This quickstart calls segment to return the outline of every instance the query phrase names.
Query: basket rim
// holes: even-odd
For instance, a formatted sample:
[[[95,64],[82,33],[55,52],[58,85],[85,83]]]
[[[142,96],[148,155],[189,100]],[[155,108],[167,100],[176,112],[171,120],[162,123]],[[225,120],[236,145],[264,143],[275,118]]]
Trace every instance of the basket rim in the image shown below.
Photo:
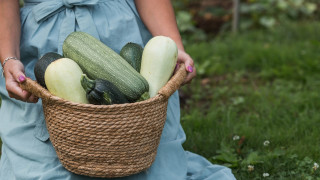
[[[42,102],[49,103],[53,103],[53,102],[61,104],[66,104],[66,105],[82,107],[87,108],[93,108],[100,109],[111,108],[130,107],[138,105],[142,105],[157,101],[164,101],[168,100],[171,95],[180,88],[187,74],[187,73],[182,62],[179,66],[178,70],[176,72],[162,88],[158,91],[157,95],[146,100],[142,101],[127,103],[122,104],[100,105],[88,104],[73,102],[70,101],[56,96],[43,87],[34,80],[27,78],[25,82],[20,83],[20,87],[23,89],[28,91],[42,99]]]
[[[48,103],[47,102],[63,104],[67,105],[80,107],[87,108],[92,108],[101,109],[110,108],[129,107],[134,106],[151,103],[157,101],[161,101],[167,99],[163,95],[158,93],[157,95],[153,97],[143,101],[129,103],[119,104],[101,105],[89,104],[79,103],[70,101],[59,97],[54,95],[47,90],[46,90],[50,95],[50,97],[46,100],[43,99],[42,102]]]

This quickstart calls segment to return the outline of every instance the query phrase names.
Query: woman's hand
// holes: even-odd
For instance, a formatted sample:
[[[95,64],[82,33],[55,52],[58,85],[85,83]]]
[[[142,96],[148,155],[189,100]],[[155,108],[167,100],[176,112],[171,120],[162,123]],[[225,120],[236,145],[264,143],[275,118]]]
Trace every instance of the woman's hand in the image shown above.
[[[19,83],[24,82],[26,79],[24,72],[24,67],[22,63],[20,61],[16,60],[9,60],[5,65],[5,67],[3,67],[4,71],[4,75],[6,83],[6,88],[10,97],[19,100],[26,102],[32,103],[36,103],[38,100],[38,98],[30,93],[20,88]]]
[[[178,68],[178,67],[180,63],[184,63],[185,65],[186,71],[188,72],[187,77],[186,77],[184,82],[182,83],[185,84],[190,83],[192,80],[196,75],[196,68],[195,70],[193,59],[183,50],[178,50],[178,56],[177,65],[177,69],[176,67],[174,74]]]

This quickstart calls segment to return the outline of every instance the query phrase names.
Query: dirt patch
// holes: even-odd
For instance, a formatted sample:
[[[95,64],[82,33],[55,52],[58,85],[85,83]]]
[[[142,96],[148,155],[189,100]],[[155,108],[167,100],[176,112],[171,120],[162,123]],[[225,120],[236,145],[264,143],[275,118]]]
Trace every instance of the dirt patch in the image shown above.
[[[226,22],[230,22],[232,18],[232,1],[230,0],[201,0],[199,1],[195,1],[189,4],[189,8],[191,12],[194,16],[194,19],[196,23],[196,27],[202,29],[207,33],[215,33],[219,32],[222,27]]]

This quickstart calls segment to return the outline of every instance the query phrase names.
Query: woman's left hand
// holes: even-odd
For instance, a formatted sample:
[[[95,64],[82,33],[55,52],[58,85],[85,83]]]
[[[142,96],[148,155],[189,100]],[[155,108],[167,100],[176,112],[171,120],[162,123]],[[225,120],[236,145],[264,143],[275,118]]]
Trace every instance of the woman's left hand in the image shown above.
[[[196,76],[196,68],[194,67],[194,63],[192,58],[183,50],[178,50],[178,55],[177,66],[174,73],[176,72],[178,68],[180,63],[184,63],[185,65],[186,71],[188,72],[184,82],[183,81],[183,85],[189,83],[191,83],[192,79]]]

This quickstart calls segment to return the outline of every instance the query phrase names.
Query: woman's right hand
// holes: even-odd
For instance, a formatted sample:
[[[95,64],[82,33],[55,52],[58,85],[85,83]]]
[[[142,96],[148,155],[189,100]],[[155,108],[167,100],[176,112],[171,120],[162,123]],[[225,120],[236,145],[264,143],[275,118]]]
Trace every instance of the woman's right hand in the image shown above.
[[[38,97],[37,97],[29,92],[22,89],[19,85],[19,83],[24,82],[26,79],[24,72],[24,67],[22,63],[18,60],[10,60],[6,62],[5,67],[3,67],[4,71],[4,75],[6,84],[6,88],[10,97],[25,102],[34,103],[38,102]]]

